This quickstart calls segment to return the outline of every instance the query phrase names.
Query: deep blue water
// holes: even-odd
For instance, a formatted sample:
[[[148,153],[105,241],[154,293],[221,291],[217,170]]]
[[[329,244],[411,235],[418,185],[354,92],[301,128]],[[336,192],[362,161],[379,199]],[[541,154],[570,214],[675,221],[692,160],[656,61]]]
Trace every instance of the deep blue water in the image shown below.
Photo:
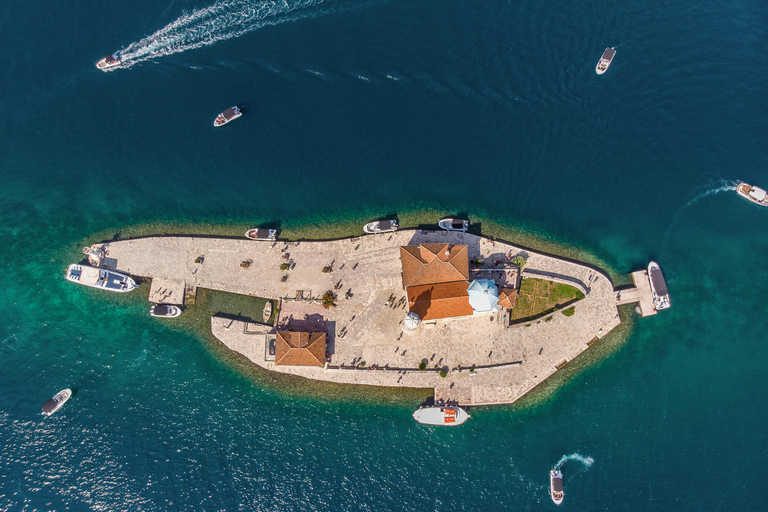
[[[768,439],[766,316],[768,213],[743,201],[731,189],[740,180],[768,188],[767,4],[753,0],[728,2],[523,2],[251,0],[39,4],[10,0],[0,4],[0,176],[0,269],[0,510],[540,510],[555,507],[547,495],[547,470],[571,453],[593,458],[591,466],[572,459],[564,464],[566,507],[584,510],[741,510],[759,508]],[[674,308],[639,322],[625,344],[583,371],[543,404],[525,409],[480,408],[463,428],[431,431],[409,417],[418,400],[343,399],[286,392],[262,374],[251,374],[204,338],[149,320],[143,299],[108,297],[67,284],[60,276],[88,235],[111,236],[130,226],[237,226],[270,221],[298,233],[303,226],[351,226],[363,219],[394,213],[428,223],[422,212],[467,212],[474,219],[533,232],[548,240],[577,245],[624,274],[657,259],[666,272]],[[53,417],[42,419],[39,404],[67,385],[77,396]],[[107,74],[94,69],[95,61],[115,49],[133,58],[133,65]],[[224,129],[212,129],[214,115],[233,104],[244,105],[246,116]],[[593,68],[606,45],[619,51],[607,74],[597,77]]]

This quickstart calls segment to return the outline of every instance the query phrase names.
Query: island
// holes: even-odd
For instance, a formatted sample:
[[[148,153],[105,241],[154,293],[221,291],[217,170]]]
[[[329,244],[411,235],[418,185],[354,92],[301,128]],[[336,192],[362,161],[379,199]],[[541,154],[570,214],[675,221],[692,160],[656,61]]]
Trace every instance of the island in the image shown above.
[[[618,291],[605,273],[588,265],[541,253],[470,233],[418,229],[327,241],[270,241],[194,236],[158,236],[103,242],[86,249],[92,264],[150,279],[149,301],[156,303],[182,305],[194,298],[198,287],[271,299],[264,318],[234,318],[220,314],[211,317],[211,333],[227,347],[267,370],[333,383],[378,386],[433,388],[434,398],[469,406],[513,403],[615,329],[621,323],[618,306],[637,301],[641,315],[655,314],[646,271],[632,273],[633,286]]]

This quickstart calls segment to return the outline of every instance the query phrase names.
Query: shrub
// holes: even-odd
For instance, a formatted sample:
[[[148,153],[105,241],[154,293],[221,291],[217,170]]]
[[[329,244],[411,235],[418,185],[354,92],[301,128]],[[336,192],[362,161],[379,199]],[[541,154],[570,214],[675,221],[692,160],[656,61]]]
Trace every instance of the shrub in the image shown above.
[[[548,322],[552,320],[553,318],[553,316],[550,316],[546,318],[545,321],[546,322]]]
[[[445,371],[440,371],[439,373],[440,377],[445,378],[446,378],[447,374]]]
[[[574,315],[575,313],[575,306],[572,306],[562,311],[562,314],[569,317]]]
[[[522,271],[527,262],[526,258],[522,256],[517,256],[511,260],[511,263],[516,266]]]
[[[419,364],[419,370],[424,371],[426,368],[426,364],[423,362]]]
[[[289,269],[289,265],[286,263],[284,263],[280,265],[280,270],[285,271]]]
[[[328,290],[330,291],[325,292],[322,298],[322,304],[326,309],[330,309],[331,307],[335,306],[335,299],[336,299],[335,295],[332,291]]]

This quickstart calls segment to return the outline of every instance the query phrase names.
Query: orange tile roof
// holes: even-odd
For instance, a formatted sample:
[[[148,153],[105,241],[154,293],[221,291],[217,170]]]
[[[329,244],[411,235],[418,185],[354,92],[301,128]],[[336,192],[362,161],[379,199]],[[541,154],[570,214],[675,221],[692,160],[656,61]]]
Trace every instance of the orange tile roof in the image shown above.
[[[499,297],[498,304],[504,307],[513,308],[515,304],[517,295],[517,290],[510,288],[501,288],[499,291]]]
[[[469,303],[469,298],[467,290],[469,284],[465,281],[454,281],[456,282],[432,284],[407,287],[407,293],[409,304],[409,311],[417,313],[423,320],[427,320],[472,315],[474,310]]]
[[[445,244],[422,244],[418,246],[400,246],[403,288],[414,286],[469,280],[469,272],[468,251],[466,245],[453,245]]]
[[[316,332],[310,333],[306,332],[278,331],[276,342],[275,364],[280,365],[303,366],[324,366],[325,358],[326,338],[326,334],[321,332]]]

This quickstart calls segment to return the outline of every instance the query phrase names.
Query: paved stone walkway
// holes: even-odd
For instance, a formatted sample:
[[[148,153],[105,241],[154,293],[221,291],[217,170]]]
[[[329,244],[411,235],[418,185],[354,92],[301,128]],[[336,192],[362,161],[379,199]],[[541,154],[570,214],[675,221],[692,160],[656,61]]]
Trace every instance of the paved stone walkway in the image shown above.
[[[283,303],[316,299],[329,289],[337,292],[337,305],[325,314],[331,358],[327,368],[275,366],[267,357],[268,334],[238,322],[214,317],[211,322],[213,334],[222,342],[267,369],[315,379],[341,383],[435,388],[436,398],[454,398],[464,405],[512,403],[586,349],[589,343],[604,336],[619,324],[616,294],[607,275],[588,267],[469,234],[416,230],[322,242],[256,242],[248,240],[193,237],[156,237],[110,242],[102,245],[113,267],[131,274],[206,288],[275,299],[283,298]],[[526,324],[511,326],[499,321],[498,313],[425,322],[412,334],[402,334],[401,323],[407,311],[401,300],[405,295],[401,282],[399,246],[442,242],[468,245],[470,259],[481,258],[494,269],[496,260],[506,264],[507,257],[523,254],[529,258],[523,275],[550,276],[557,281],[571,283],[586,291],[586,298],[575,304],[575,314],[569,318],[558,312]],[[444,379],[434,370],[435,366],[449,371]],[[431,371],[418,371],[418,364],[424,360]],[[361,366],[392,369],[341,369]],[[332,272],[324,274],[323,267],[332,267]],[[472,366],[479,367],[473,374],[467,370]],[[247,269],[240,265],[249,260]],[[291,270],[279,269],[284,264]]]

